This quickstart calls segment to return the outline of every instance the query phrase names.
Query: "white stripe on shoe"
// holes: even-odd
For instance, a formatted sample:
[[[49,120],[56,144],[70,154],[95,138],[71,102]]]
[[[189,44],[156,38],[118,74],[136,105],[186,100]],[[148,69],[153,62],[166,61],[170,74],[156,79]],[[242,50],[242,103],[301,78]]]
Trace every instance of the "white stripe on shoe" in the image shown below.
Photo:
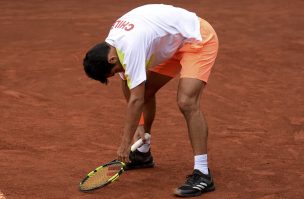
[[[207,184],[203,182],[201,182],[200,185],[202,185],[206,187],[207,187]]]
[[[206,188],[207,187],[205,187],[201,185],[197,185],[192,188],[197,189],[201,191],[202,190]]]
[[[201,183],[191,188],[199,189],[197,190],[202,190],[206,188],[207,186],[207,184],[203,182],[201,182]]]
[[[196,187],[199,187],[203,189],[206,187],[202,185],[196,185]]]

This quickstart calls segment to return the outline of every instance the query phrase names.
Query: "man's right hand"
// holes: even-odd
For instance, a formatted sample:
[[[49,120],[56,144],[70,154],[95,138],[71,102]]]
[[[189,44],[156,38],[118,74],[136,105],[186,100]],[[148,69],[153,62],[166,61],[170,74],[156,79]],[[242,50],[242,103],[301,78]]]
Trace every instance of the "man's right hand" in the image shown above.
[[[141,138],[143,141],[144,144],[146,140],[145,139],[145,132],[144,127],[143,125],[139,125],[137,128],[137,129],[133,137],[133,141],[135,142],[139,139]]]

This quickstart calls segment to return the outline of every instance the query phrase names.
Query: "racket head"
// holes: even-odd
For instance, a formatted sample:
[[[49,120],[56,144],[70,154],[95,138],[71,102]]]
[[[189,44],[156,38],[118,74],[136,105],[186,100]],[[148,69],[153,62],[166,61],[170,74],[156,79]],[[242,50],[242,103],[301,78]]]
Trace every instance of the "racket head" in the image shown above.
[[[95,190],[95,189],[103,187],[118,179],[120,175],[124,172],[125,165],[124,163],[117,160],[114,160],[110,162],[100,166],[88,173],[80,183],[79,185],[80,191],[85,192]]]

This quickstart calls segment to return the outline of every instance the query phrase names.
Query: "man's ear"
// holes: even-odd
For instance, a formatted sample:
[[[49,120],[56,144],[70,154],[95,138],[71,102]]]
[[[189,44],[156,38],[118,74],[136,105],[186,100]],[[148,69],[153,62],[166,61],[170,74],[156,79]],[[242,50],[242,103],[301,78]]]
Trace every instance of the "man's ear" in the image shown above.
[[[116,64],[118,60],[118,57],[114,56],[112,56],[110,57],[108,62],[111,64]]]

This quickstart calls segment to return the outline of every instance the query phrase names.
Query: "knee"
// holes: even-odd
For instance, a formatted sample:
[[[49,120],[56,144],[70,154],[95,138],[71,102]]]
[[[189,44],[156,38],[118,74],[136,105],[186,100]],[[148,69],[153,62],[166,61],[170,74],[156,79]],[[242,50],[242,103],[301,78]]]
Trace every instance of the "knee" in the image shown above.
[[[187,96],[178,96],[177,101],[178,106],[180,110],[183,114],[188,114],[194,111],[199,110],[199,105],[196,101],[196,100],[191,98]]]

